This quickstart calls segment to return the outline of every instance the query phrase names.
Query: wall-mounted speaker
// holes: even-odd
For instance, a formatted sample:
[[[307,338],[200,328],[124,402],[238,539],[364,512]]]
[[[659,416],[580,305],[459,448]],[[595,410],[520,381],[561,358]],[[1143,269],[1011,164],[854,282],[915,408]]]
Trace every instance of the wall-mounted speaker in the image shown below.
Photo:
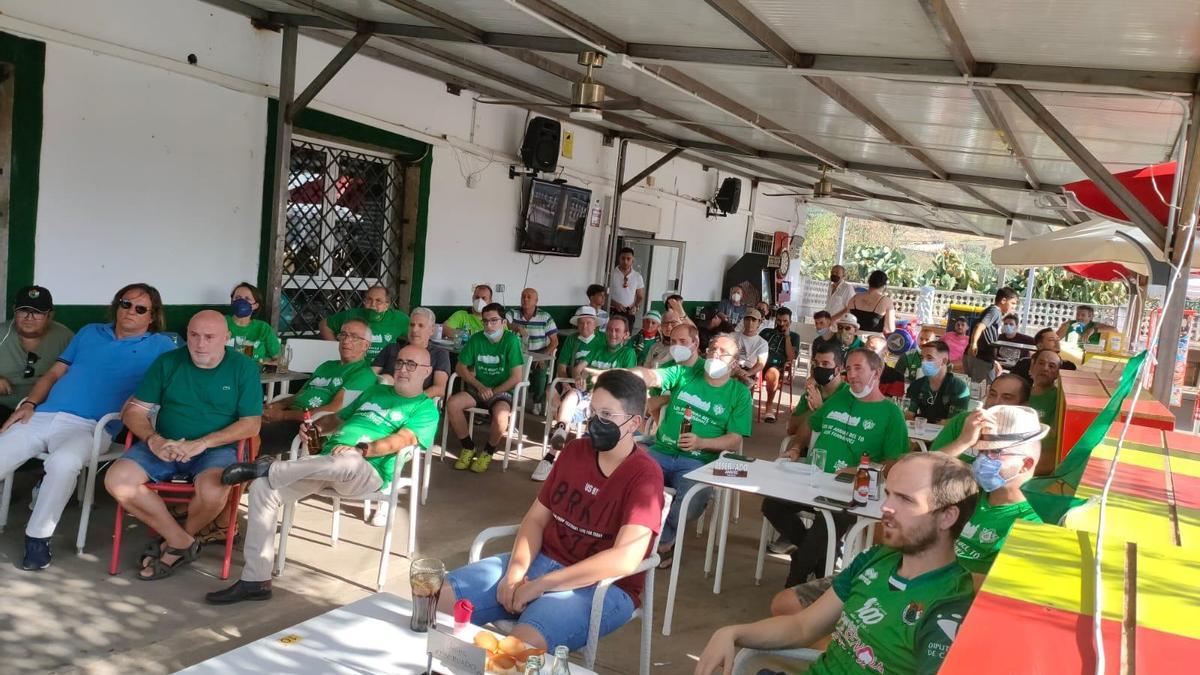
[[[741,186],[741,180],[734,177],[727,177],[722,182],[714,200],[716,207],[725,214],[732,214],[736,213],[740,202]]]
[[[530,119],[525,133],[520,153],[521,160],[528,169],[541,172],[554,172],[557,167],[557,161],[560,146],[561,126],[558,121],[542,117],[535,117]]]

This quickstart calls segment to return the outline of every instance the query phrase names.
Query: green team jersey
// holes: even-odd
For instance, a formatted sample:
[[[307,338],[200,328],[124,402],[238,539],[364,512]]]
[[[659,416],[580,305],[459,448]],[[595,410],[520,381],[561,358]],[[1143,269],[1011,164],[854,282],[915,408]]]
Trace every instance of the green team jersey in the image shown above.
[[[327,405],[341,389],[360,393],[377,383],[378,377],[371,368],[370,363],[366,359],[345,364],[338,360],[330,360],[319,365],[298,393],[294,397],[289,407],[294,410],[308,410]]]
[[[147,370],[134,395],[139,401],[160,406],[154,427],[160,435],[173,440],[194,440],[227,427],[242,418],[260,416],[263,410],[263,396],[259,368],[256,362],[229,347],[225,347],[225,355],[215,368],[199,368],[193,362],[187,348],[182,347],[159,356]]]
[[[583,342],[577,334],[567,335],[560,345],[556,365],[565,367],[567,376],[571,375],[572,367],[581,360],[587,360],[592,350],[597,349],[606,344],[606,337],[601,332],[596,332],[588,342]]]
[[[1057,457],[1057,423],[1059,390],[1057,385],[1040,394],[1031,394],[1027,405],[1037,411],[1041,422],[1049,426],[1049,432],[1046,437],[1041,440],[1042,453],[1051,453]]]
[[[857,675],[868,672],[927,675],[938,671],[968,610],[974,594],[971,574],[956,561],[912,579],[901,577],[897,571],[903,557],[900,551],[883,546],[875,546],[856,557],[848,567],[834,578],[831,587],[843,604],[843,609],[826,650],[808,671],[817,675]]]
[[[458,359],[458,363],[473,370],[474,376],[485,387],[494,388],[508,380],[513,369],[523,367],[524,361],[520,339],[514,332],[504,331],[497,342],[492,342],[484,333],[476,333],[469,338]]]
[[[929,445],[929,451],[936,451],[957,439],[963,431],[965,419],[970,411],[963,411],[946,420],[941,430]],[[976,458],[976,451],[971,448],[958,455],[959,459],[969,464],[973,463]]]
[[[321,454],[330,454],[334,447],[341,445],[353,446],[360,442],[376,441],[404,429],[411,431],[422,448],[429,449],[434,441],[438,424],[439,415],[436,403],[423,393],[415,397],[406,398],[397,393],[392,385],[377,384],[366,391],[337,415],[346,423],[331,435],[324,446]],[[391,483],[396,467],[397,453],[369,457],[365,459],[379,475],[385,486]],[[408,457],[400,459],[400,471]]]
[[[482,332],[484,328],[481,315],[473,313],[464,309],[455,312],[442,324],[455,330],[455,331],[466,330],[469,336]]]
[[[988,572],[1015,521],[1022,520],[1034,523],[1043,523],[1028,501],[995,506],[989,505],[986,493],[981,493],[975,511],[957,539],[955,549],[959,562],[970,572],[984,574]]]
[[[586,359],[590,368],[605,370],[619,368],[632,368],[638,364],[637,354],[627,342],[611,347],[606,341],[602,344],[595,346],[589,353]]]
[[[900,356],[895,365],[895,369],[903,373],[907,381],[911,383],[923,374],[921,369],[922,357],[920,349],[912,349]]]
[[[269,324],[253,318],[247,326],[240,326],[235,323],[233,317],[227,316],[227,325],[231,336],[227,345],[242,353],[247,346],[253,347],[251,358],[257,361],[273,359],[281,353],[281,343],[276,333]]]
[[[661,393],[673,394],[694,379],[699,378],[703,379],[705,375],[704,366],[705,359],[701,358],[690,366],[673,362],[669,362],[656,369],[662,383],[660,388]]]
[[[410,317],[403,311],[396,309],[390,309],[383,312],[378,312],[361,307],[337,313],[327,317],[326,322],[332,332],[336,335],[347,320],[356,319],[366,321],[371,331],[371,342],[365,357],[369,364],[383,349],[396,340],[407,337],[409,329]]]
[[[932,380],[924,375],[908,386],[907,395],[910,401],[909,409],[914,415],[925,417],[929,422],[939,423],[961,411],[967,410],[970,399],[969,387],[965,382],[947,371],[942,382],[936,391],[932,387]]]
[[[662,420],[656,432],[654,450],[670,456],[689,456],[707,463],[715,460],[720,454],[715,451],[684,450],[678,447],[678,440],[686,409],[691,411],[692,432],[701,438],[715,438],[731,432],[747,437],[751,435],[752,400],[748,387],[731,377],[721,386],[712,386],[705,377],[693,367],[674,366],[656,370],[662,382],[664,391],[670,391],[672,395],[663,412]]]
[[[659,341],[661,337],[657,334],[652,337],[648,337],[639,331],[633,338],[630,343],[637,355],[637,364],[645,363],[646,359],[650,352]]]
[[[855,399],[847,386],[836,392],[810,417],[810,428],[819,435],[813,447],[826,450],[825,469],[829,474],[858,465],[862,454],[867,454],[873,462],[883,462],[897,459],[908,451],[909,440],[905,418],[899,407],[889,400],[867,402]]]

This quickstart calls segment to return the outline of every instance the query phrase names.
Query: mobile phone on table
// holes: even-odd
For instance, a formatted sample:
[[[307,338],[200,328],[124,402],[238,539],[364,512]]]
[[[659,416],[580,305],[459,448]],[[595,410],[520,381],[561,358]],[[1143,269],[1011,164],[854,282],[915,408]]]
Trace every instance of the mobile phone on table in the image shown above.
[[[754,462],[755,458],[748,457],[740,454],[733,453],[729,453],[722,456],[723,459],[733,460],[747,462]]]
[[[852,483],[855,479],[856,475],[854,473],[844,472],[839,472],[835,474],[835,481],[843,483]]]
[[[813,501],[817,503],[825,504],[841,508],[848,509],[854,507],[854,502],[847,500],[840,500],[822,495],[820,495],[815,497]]]

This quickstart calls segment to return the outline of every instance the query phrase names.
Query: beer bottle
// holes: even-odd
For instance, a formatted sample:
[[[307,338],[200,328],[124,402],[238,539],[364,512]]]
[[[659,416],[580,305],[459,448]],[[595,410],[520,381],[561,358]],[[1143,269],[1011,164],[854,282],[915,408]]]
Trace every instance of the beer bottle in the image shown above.
[[[854,483],[854,488],[852,496],[852,500],[855,506],[866,506],[868,502],[870,493],[870,469],[869,467],[870,459],[868,455],[864,453],[861,457]]]
[[[305,411],[303,415],[303,421],[301,427],[301,434],[306,448],[309,454],[319,454],[322,449],[322,443],[319,431],[314,424],[310,411]]]
[[[692,432],[692,423],[691,418],[692,412],[690,406],[684,410],[684,418],[680,426],[680,437],[684,434]]]

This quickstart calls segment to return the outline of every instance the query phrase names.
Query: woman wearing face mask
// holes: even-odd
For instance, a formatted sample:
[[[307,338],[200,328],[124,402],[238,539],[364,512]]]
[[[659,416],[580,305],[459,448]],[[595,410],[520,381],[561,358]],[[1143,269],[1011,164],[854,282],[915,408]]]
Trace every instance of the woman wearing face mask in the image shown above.
[[[227,345],[259,362],[274,361],[282,351],[280,341],[274,329],[267,322],[251,318],[261,305],[262,296],[257,288],[249,283],[244,282],[237,285],[231,292],[231,314],[226,317],[230,336]]]
[[[511,553],[491,557],[450,572],[440,600],[440,609],[450,611],[457,600],[468,599],[474,607],[472,621],[480,625],[504,619],[518,622],[511,634],[542,650],[560,644],[574,650],[584,646],[597,581],[631,574],[643,560],[660,529],[664,501],[662,472],[645,450],[635,444],[633,435],[643,422],[646,389],[642,381],[628,371],[611,370],[596,378],[587,435],[568,443],[520,525]],[[618,628],[626,622],[640,603],[644,574],[619,579],[605,591],[601,621],[601,636]]]
[[[970,395],[968,384],[948,372],[949,348],[943,341],[935,340],[921,346],[920,350],[922,358],[922,376],[913,382],[908,389],[909,408],[905,413],[908,420],[920,416],[933,423],[939,423],[967,409]]]

